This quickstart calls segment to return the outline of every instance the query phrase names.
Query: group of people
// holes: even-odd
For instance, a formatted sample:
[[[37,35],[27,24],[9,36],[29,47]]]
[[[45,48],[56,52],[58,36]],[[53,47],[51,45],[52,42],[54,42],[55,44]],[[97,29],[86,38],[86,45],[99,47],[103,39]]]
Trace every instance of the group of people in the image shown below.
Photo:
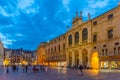
[[[30,72],[31,71],[35,72],[44,71],[42,72],[47,71],[47,66],[43,65],[24,65],[20,66],[16,65],[10,65],[12,66],[8,66],[4,67],[6,68],[6,73],[9,73],[10,69],[14,72],[17,71],[17,72],[21,70],[22,68],[22,72],[26,72],[27,74],[28,70]]]

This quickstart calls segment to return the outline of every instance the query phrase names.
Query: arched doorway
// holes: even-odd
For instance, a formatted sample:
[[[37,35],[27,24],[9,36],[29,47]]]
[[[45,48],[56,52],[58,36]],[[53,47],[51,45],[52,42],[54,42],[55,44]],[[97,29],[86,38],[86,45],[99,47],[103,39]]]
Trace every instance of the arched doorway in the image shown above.
[[[78,66],[79,64],[79,52],[77,51],[75,51],[75,66]]]
[[[88,52],[85,48],[82,52],[82,63],[85,68],[87,67],[88,63]]]
[[[69,66],[73,65],[72,64],[72,54],[73,53],[69,52]]]
[[[99,69],[99,63],[98,52],[94,52],[93,54],[92,52],[91,61],[91,67],[94,69]]]

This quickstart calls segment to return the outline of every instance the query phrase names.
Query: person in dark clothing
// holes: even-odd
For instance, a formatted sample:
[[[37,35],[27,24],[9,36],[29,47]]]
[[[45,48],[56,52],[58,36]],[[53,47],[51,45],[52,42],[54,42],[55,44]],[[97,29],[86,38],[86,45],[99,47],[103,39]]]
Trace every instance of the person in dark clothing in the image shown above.
[[[9,69],[7,65],[7,69],[6,72],[9,73]]]
[[[28,66],[26,66],[26,73],[28,69]]]
[[[82,65],[78,65],[78,67],[80,71],[80,75],[83,75],[83,66]]]

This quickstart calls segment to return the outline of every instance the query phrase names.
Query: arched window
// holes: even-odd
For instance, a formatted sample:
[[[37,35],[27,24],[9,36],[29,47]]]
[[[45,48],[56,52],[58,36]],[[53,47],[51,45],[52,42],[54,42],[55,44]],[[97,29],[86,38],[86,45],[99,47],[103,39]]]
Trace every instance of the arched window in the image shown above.
[[[72,45],[72,35],[69,35],[68,40],[69,43],[67,44]]]
[[[84,28],[82,32],[82,41],[84,41],[88,39],[88,32],[87,28]]]
[[[76,32],[75,35],[75,43],[79,42],[79,32]]]

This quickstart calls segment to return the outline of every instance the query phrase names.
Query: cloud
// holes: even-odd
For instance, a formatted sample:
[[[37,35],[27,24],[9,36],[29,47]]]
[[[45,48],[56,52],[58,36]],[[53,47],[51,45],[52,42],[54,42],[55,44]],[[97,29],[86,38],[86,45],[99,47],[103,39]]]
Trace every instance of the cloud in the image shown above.
[[[70,0],[63,0],[63,5],[65,9],[69,12],[70,11],[69,4]]]
[[[66,32],[67,30],[66,26],[69,25],[71,25],[72,19],[76,12],[76,11],[81,12],[79,11],[83,11],[83,16],[84,20],[87,16],[89,12],[90,13],[92,17],[96,16],[106,11],[109,5],[111,9],[111,6],[115,5],[116,2],[113,0],[111,0],[112,2],[111,4],[110,0],[90,0],[91,1],[85,0],[83,1],[79,0],[73,1],[75,0],[1,0],[0,3],[0,36],[2,36],[2,40],[5,46],[11,48],[21,48],[21,47],[25,49],[36,49],[36,48],[40,42],[47,41],[53,39],[62,34]]]
[[[11,18],[1,15],[0,16],[0,26],[5,25],[10,25],[15,23],[11,20]]]
[[[88,15],[89,12],[91,16],[91,18],[94,18],[96,16],[101,15],[99,14],[103,12],[107,9],[104,9],[109,6],[110,0],[101,0],[95,1],[97,0],[92,0],[90,1],[89,1],[87,6],[86,6],[82,9],[83,13],[83,17],[86,19]]]
[[[16,34],[16,36],[23,36],[23,34],[18,34],[20,33]]]
[[[4,35],[1,33],[0,32],[0,37],[3,43],[4,47],[6,47],[7,49],[8,46],[13,44],[13,42],[17,41],[14,39],[10,39],[9,40],[8,35]]]
[[[90,2],[89,0],[89,5],[87,5],[93,9],[98,8],[103,8],[107,6],[110,0],[101,0],[95,1],[97,0],[91,0]]]
[[[9,15],[4,9],[4,8],[0,6],[0,14],[2,14],[4,16],[9,16]]]
[[[18,8],[22,9],[26,9],[28,7],[32,6],[34,4],[34,0],[18,0]]]

